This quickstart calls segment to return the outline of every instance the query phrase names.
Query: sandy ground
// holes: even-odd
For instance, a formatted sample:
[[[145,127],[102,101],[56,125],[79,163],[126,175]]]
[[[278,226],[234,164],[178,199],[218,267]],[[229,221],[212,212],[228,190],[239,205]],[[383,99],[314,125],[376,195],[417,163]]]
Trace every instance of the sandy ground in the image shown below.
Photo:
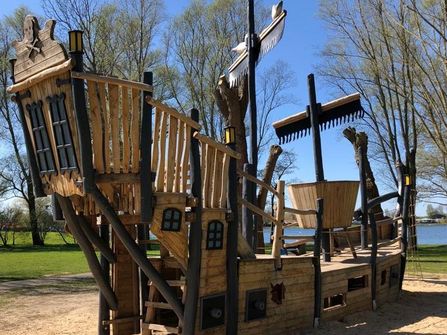
[[[38,335],[69,334],[84,335],[97,334],[97,292],[91,278],[81,278],[50,278],[32,282],[0,283],[0,335],[18,335],[31,334]],[[407,279],[404,284],[404,290],[398,302],[389,304],[380,308],[375,312],[369,311],[348,316],[342,321],[336,321],[323,324],[320,329],[307,331],[302,334],[323,335],[351,334],[374,335],[397,333],[402,334],[447,334],[447,278],[423,278],[425,280]]]

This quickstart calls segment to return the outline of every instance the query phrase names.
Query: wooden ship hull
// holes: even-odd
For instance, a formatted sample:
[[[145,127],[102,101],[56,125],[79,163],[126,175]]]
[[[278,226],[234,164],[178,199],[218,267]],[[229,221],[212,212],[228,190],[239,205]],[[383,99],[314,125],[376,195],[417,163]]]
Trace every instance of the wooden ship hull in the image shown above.
[[[319,247],[321,230],[326,215],[319,202],[324,195],[314,196],[305,209],[284,207],[284,181],[275,189],[251,176],[251,181],[275,194],[277,201],[275,217],[236,195],[238,176],[248,177],[236,169],[236,161],[240,156],[234,149],[234,143],[221,144],[199,133],[198,111],[194,110],[187,116],[152,98],[151,75],[147,72],[143,83],[102,76],[84,72],[82,65],[82,37],[77,30],[70,32],[70,58],[61,45],[53,40],[54,21],[49,21],[41,31],[34,25],[34,49],[28,49],[29,39],[16,43],[17,60],[13,66],[16,81],[7,89],[18,103],[36,196],[54,196],[56,207],[60,206],[68,226],[83,251],[100,290],[98,334],[293,334],[299,330],[319,325],[320,320],[339,319],[348,314],[373,308],[398,297],[405,261],[400,238],[386,232],[379,236],[389,241],[377,245],[377,227],[371,223],[372,249],[359,250],[354,243],[349,243],[350,249],[331,250],[332,262],[322,262]],[[241,205],[275,224],[271,254],[256,255],[239,232],[238,213]],[[312,216],[316,232],[313,253],[284,255],[285,239],[300,239],[283,235],[285,211],[298,215]],[[325,228],[346,227],[346,222],[335,219]],[[360,233],[343,231],[343,238],[354,240]],[[149,252],[156,244],[160,255],[154,256]],[[332,231],[334,243],[339,239],[338,231]],[[36,26],[37,20],[27,17]],[[101,251],[97,259],[95,250]]]

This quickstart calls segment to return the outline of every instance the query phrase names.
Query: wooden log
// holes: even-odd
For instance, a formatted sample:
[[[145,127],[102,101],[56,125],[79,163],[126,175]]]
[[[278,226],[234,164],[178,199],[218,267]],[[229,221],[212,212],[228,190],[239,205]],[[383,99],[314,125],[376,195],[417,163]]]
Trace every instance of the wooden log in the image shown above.
[[[177,124],[178,133],[176,147],[177,145],[177,149],[175,161],[175,171],[174,186],[173,191],[176,192],[181,192],[181,185],[182,171],[182,167],[184,164],[182,160],[184,152],[184,148],[185,138],[184,134],[185,128],[185,124],[178,120],[178,126]]]
[[[92,244],[100,251],[101,255],[105,257],[108,262],[113,264],[117,260],[114,254],[110,248],[100,237],[97,233],[91,226],[91,224],[87,221],[86,217],[82,215],[83,216],[77,216],[77,220],[78,224],[81,228],[85,235]]]
[[[130,165],[130,154],[131,152],[130,147],[130,143],[129,139],[131,135],[129,131],[129,92],[127,87],[120,86],[121,90],[122,104],[122,127],[123,139],[122,150],[123,154],[122,167],[124,173],[128,173]]]
[[[168,148],[166,166],[166,187],[165,192],[173,192],[173,187],[175,175],[175,162],[177,146],[177,132],[178,120],[171,115],[170,114],[169,119]]]
[[[187,191],[187,186],[190,157],[190,150],[192,134],[192,129],[189,125],[185,124],[185,131],[184,136],[185,134],[184,140],[185,138],[184,149],[182,158],[181,171],[182,169],[181,178],[181,190],[179,191],[186,193]]]
[[[267,220],[272,222],[276,224],[278,224],[278,222],[276,218],[260,209],[254,205],[253,205],[246,200],[245,199],[241,199],[240,201],[242,205],[246,207],[251,211],[261,216]]]
[[[99,300],[98,323],[98,335],[110,335],[110,328],[109,324],[104,323],[110,321],[110,310],[104,295],[100,294]],[[109,225],[105,223],[101,223],[99,230],[101,240],[106,246],[110,248],[110,238]],[[106,257],[101,253],[100,259],[100,263],[102,270],[106,275],[106,281],[110,286],[110,265]]]
[[[314,309],[314,327],[318,327],[320,322],[321,314],[322,285],[322,276],[320,260],[321,236],[323,224],[324,204],[324,200],[320,197],[317,201],[317,226],[315,232],[314,252],[314,256],[313,260],[315,272],[314,279],[315,279],[314,288],[315,292]]]
[[[213,148],[223,152],[229,155],[234,158],[239,159],[241,159],[241,155],[237,152],[233,150],[230,149],[224,145],[220,143],[215,141],[211,138],[201,134],[197,132],[196,132],[192,135],[196,138],[201,142],[206,144]]]
[[[221,152],[216,150],[214,165],[213,182],[214,180],[213,190],[212,188],[211,204],[213,208],[219,208],[220,206],[220,202],[221,194],[223,179],[222,173],[223,157],[225,154]]]
[[[101,82],[97,84],[99,97],[101,112],[103,124],[104,139],[103,144],[105,171],[107,173],[111,173],[111,156],[110,149],[111,151],[110,142],[110,117],[109,113],[107,109],[106,94],[106,88],[105,84]]]
[[[152,92],[153,90],[152,86],[144,83],[127,80],[117,78],[113,77],[103,76],[97,74],[91,73],[72,71],[72,77],[75,78],[88,80],[97,82],[117,85],[125,87],[132,89],[141,90]]]
[[[278,195],[277,192],[277,190],[270,185],[260,180],[244,171],[240,170],[238,170],[238,174],[243,177],[256,184],[266,189],[270,192],[276,196]]]
[[[69,199],[56,194],[56,198],[60,205],[66,219],[67,224],[69,227],[71,232],[77,241],[85,256],[90,269],[95,279],[102,294],[105,298],[110,308],[114,310],[118,308],[118,302],[115,295],[106,278],[105,274],[104,274],[93,249],[87,238],[78,224],[76,214]]]

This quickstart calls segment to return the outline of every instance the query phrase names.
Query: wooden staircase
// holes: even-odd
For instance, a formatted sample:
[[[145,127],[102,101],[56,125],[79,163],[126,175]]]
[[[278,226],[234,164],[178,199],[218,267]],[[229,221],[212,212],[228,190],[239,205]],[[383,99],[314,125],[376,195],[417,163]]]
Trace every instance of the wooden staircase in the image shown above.
[[[148,301],[145,302],[146,312],[142,325],[142,335],[180,334],[182,333],[181,322],[172,311],[171,305],[165,302],[156,287],[155,287],[150,280],[148,283],[149,289]],[[169,255],[170,256],[163,257],[158,269],[167,280],[168,285],[175,289],[180,300],[184,303],[186,292],[186,284],[185,275],[182,270],[181,266],[175,258]]]

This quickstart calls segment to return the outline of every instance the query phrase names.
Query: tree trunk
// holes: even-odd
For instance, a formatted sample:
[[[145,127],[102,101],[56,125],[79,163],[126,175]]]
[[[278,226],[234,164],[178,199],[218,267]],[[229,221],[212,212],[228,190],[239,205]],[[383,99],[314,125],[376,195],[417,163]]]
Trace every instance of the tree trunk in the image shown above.
[[[351,127],[347,127],[343,132],[344,137],[348,139],[352,144],[354,149],[357,166],[359,166],[360,162],[359,152],[358,148],[362,147],[364,153],[366,158],[365,161],[365,169],[367,189],[366,191],[368,200],[374,199],[379,196],[378,188],[375,182],[374,174],[373,174],[367,154],[368,146],[368,138],[365,132],[357,132],[355,128]],[[380,204],[373,208],[376,220],[380,220],[384,218],[383,210]],[[366,215],[366,213],[363,214]]]
[[[34,193],[33,185],[30,179],[31,178],[27,178],[27,193],[28,198],[27,201],[29,213],[29,219],[32,237],[32,241],[34,246],[43,246],[44,242],[40,235],[38,224],[36,208],[36,199]]]
[[[264,171],[264,175],[262,181],[269,185],[272,183],[272,179],[276,164],[279,157],[283,151],[279,145],[272,145],[270,148],[269,157],[266,163]],[[263,233],[263,218],[257,214],[258,219],[257,220],[258,225],[257,228],[257,253],[265,253],[265,249]],[[257,206],[264,211],[268,192],[266,188],[260,188],[257,197]]]

